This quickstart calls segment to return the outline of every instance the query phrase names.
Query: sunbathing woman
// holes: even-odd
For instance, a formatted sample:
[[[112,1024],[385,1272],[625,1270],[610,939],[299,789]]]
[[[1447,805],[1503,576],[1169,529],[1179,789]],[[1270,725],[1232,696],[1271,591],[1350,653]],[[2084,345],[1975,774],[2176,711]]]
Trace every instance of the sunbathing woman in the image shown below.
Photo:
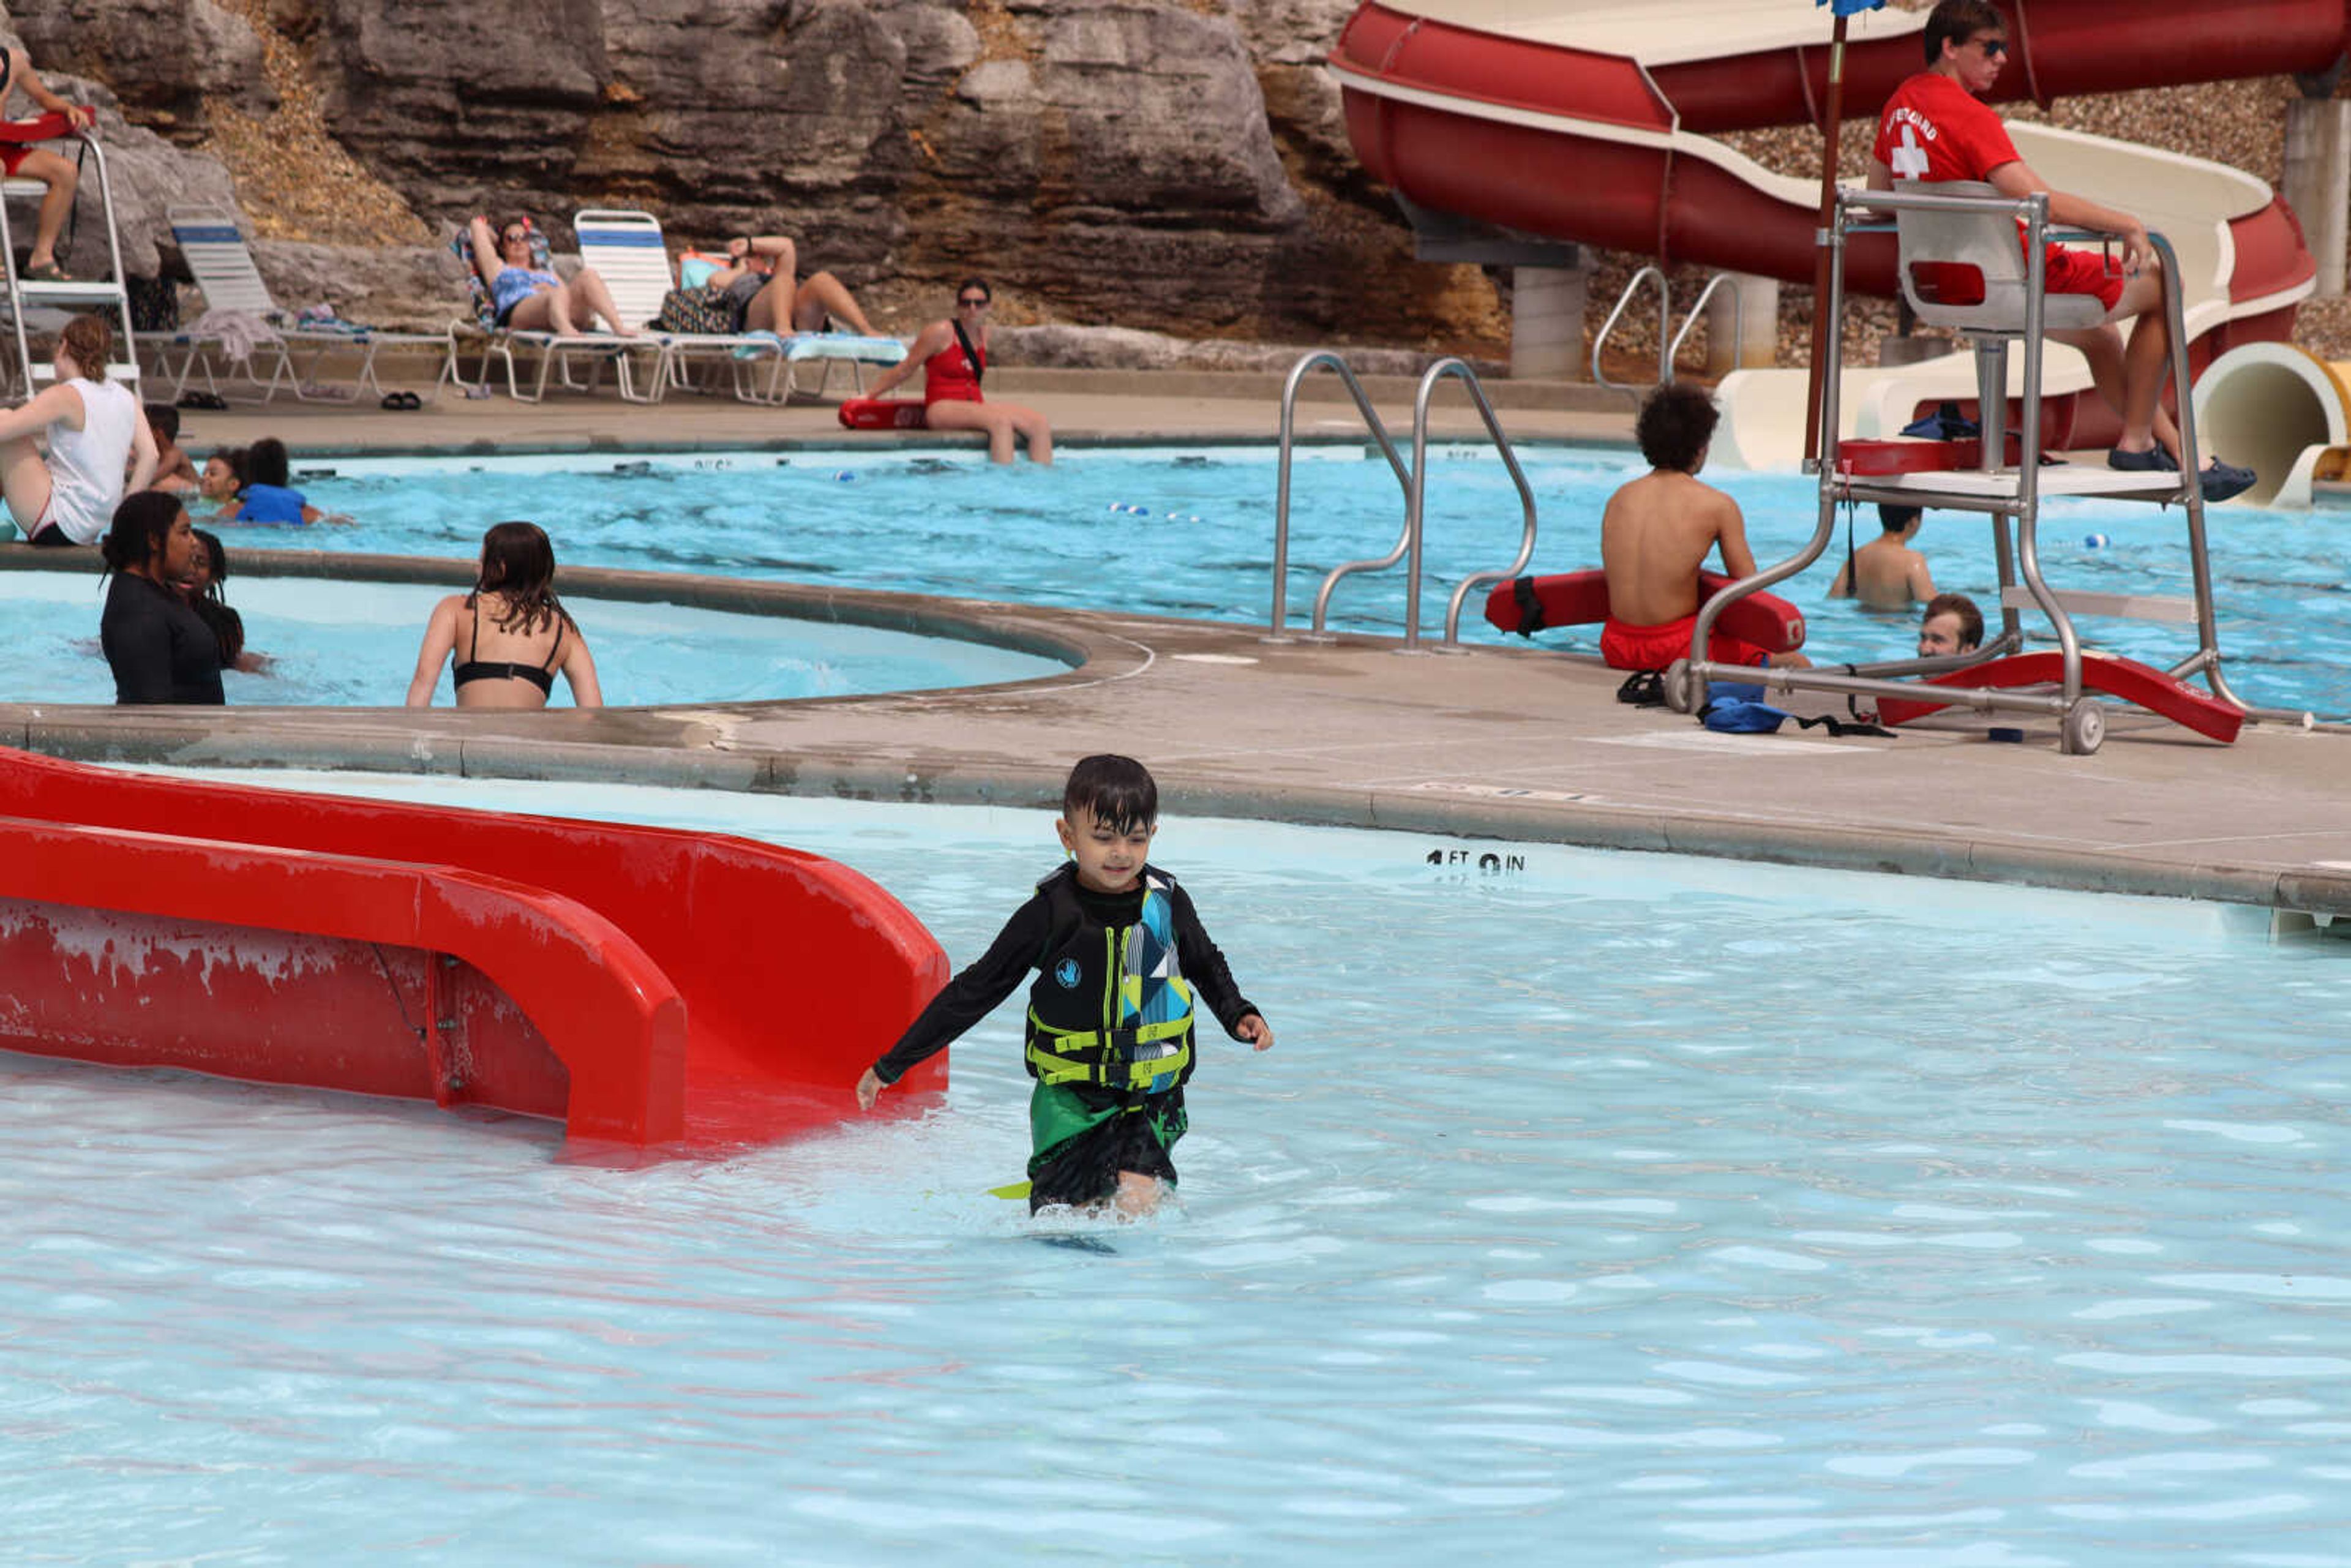
[[[1013,404],[983,402],[980,387],[988,358],[988,329],[985,319],[993,294],[986,280],[972,277],[957,286],[956,318],[930,324],[917,336],[905,360],[880,373],[865,390],[865,397],[880,398],[921,367],[925,369],[925,425],[931,430],[977,430],[987,434],[991,461],[1006,465],[1014,460],[1016,436],[1026,440],[1031,460],[1050,465],[1052,455],[1050,426],[1043,413]]]
[[[469,228],[473,262],[489,291],[497,327],[553,333],[567,337],[582,335],[581,324],[601,316],[615,336],[634,337],[638,329],[622,321],[603,278],[591,268],[581,268],[568,284],[553,272],[531,267],[530,225],[528,217],[513,216],[494,231],[486,217],[476,216]]]
[[[737,311],[739,330],[769,330],[783,334],[824,331],[829,318],[839,318],[861,336],[874,336],[872,326],[844,284],[827,270],[797,281],[795,242],[779,235],[729,239],[726,252],[731,265],[712,275],[707,283],[726,292]]]
[[[559,669],[569,684],[577,707],[602,706],[595,666],[584,638],[551,590],[556,560],[547,533],[528,521],[496,524],[486,533],[475,591],[444,599],[432,612],[405,706],[429,707],[443,663],[459,653],[454,673],[456,706],[463,707],[539,708],[546,706]]]

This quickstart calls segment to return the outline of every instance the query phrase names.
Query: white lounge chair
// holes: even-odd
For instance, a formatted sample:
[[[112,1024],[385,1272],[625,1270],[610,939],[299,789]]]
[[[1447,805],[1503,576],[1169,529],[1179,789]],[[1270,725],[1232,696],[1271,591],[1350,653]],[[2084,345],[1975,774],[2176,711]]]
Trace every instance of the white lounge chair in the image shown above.
[[[849,362],[861,388],[862,364],[894,364],[904,358],[905,347],[895,340],[810,333],[753,331],[733,334],[660,333],[668,349],[657,397],[670,384],[694,385],[686,373],[689,359],[709,356],[730,364],[735,396],[747,402],[779,405],[789,398],[798,365],[823,363],[828,379],[832,363]],[[586,209],[574,214],[583,262],[599,269],[624,319],[638,326],[647,325],[658,315],[664,298],[675,284],[658,218],[636,210]]]
[[[345,396],[385,392],[376,372],[376,355],[382,347],[444,346],[444,336],[387,330],[346,323],[330,326],[306,325],[280,310],[257,268],[235,212],[214,205],[174,205],[166,214],[173,236],[212,312],[232,312],[253,317],[259,329],[247,356],[224,363],[243,368],[233,371],[229,385],[252,387],[251,401],[268,402],[281,387],[301,401],[344,401],[319,389],[319,368],[330,355],[355,354],[360,362]],[[176,402],[200,371],[207,391],[227,399],[205,351],[225,342],[224,335],[185,331],[141,336],[155,350],[160,373],[172,381],[171,395]]]

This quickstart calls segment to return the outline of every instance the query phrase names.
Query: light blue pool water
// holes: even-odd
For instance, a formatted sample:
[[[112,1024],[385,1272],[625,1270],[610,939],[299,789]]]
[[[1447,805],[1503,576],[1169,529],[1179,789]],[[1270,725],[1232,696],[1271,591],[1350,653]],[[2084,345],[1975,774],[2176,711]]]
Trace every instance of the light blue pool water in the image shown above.
[[[606,703],[638,706],[840,695],[1017,681],[1063,673],[1060,661],[987,645],[886,630],[685,607],[580,598],[565,601],[589,638]],[[231,705],[402,705],[431,611],[448,589],[418,585],[232,576],[226,592],[246,625],[248,647],[272,661],[266,673],[225,673],[224,693]],[[110,704],[115,687],[97,639],[105,591],[95,573],[13,572],[0,576],[0,606],[10,633],[0,644],[0,701]],[[444,707],[455,700],[448,664],[444,663],[434,701]],[[553,702],[567,706],[572,695],[559,677]]]
[[[563,561],[788,579],[1257,623],[1270,615],[1275,462],[1267,449],[1162,450],[1073,452],[1051,470],[992,468],[974,457],[867,452],[480,459],[476,461],[336,460],[333,477],[302,480],[313,501],[360,519],[350,530],[236,529],[230,549],[296,546],[470,557],[488,519],[515,517],[548,523]],[[2231,505],[2209,514],[2222,645],[2240,692],[2254,702],[2351,715],[2351,624],[2344,594],[2351,537],[2340,514],[2271,514]],[[1402,525],[1401,494],[1384,462],[1353,446],[1309,451],[1295,467],[1289,601],[1293,624],[1304,624],[1321,576],[1336,563],[1384,554]],[[2142,505],[2059,500],[2047,504],[2042,530],[2045,571],[2060,588],[2183,596],[2189,589],[2181,515]],[[1519,544],[1520,507],[1505,470],[1490,455],[1464,447],[1433,453],[1423,611],[1427,632],[1439,632],[1447,595],[1465,575],[1506,565]],[[1567,571],[1598,564],[1598,517],[1607,495],[1640,465],[1630,451],[1530,447],[1523,454],[1541,513],[1535,570]],[[1814,657],[1835,660],[1907,656],[1915,645],[1915,616],[1881,617],[1825,598],[1843,544],[1783,591],[1807,612]],[[1743,506],[1759,560],[1789,557],[1813,530],[1815,489],[1800,476],[1708,471]],[[1919,538],[1938,583],[1995,609],[1989,521],[1972,515],[1937,513]],[[1332,602],[1335,626],[1393,633],[1403,630],[1404,573],[1346,580]],[[2082,624],[2096,644],[2168,665],[2189,652],[2188,628],[2097,619]],[[1547,635],[1544,642],[1596,652],[1596,627]],[[1471,605],[1464,627],[1474,640],[1499,640]],[[1876,536],[1873,509],[1856,522],[1857,542]]]
[[[15,1561],[259,1565],[392,1558],[447,1563],[1589,1563],[1814,1568],[2337,1564],[2351,1553],[2351,1257],[2342,947],[2275,944],[2212,907],[1498,843],[1175,819],[1158,844],[1280,1037],[1270,1054],[1210,1044],[1194,1089],[1180,1210],[1139,1228],[1088,1227],[1108,1254],[1043,1245],[1019,1207],[983,1196],[1021,1168],[1026,1095],[1010,1007],[956,1048],[954,1089],[934,1111],[717,1163],[621,1172],[557,1163],[550,1131],[391,1104],[0,1059],[0,1536]],[[333,788],[745,831],[832,853],[882,879],[966,962],[1054,857],[1042,814],[336,776]]]

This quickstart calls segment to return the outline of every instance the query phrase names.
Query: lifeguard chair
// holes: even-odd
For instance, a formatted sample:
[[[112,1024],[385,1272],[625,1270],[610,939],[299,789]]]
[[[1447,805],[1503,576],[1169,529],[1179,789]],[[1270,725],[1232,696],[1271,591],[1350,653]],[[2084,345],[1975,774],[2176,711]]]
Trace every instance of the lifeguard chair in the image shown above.
[[[117,361],[108,366],[108,378],[138,392],[140,373],[109,173],[103,149],[94,135],[75,128],[65,114],[52,111],[26,120],[0,120],[0,141],[15,146],[50,141],[73,143],[78,156],[97,169],[99,207],[105,222],[110,272],[105,280],[47,281],[21,277],[16,271],[12,202],[37,201],[47,190],[40,181],[16,178],[0,179],[0,284],[5,284],[5,302],[15,353],[0,358],[0,382],[15,397],[28,398],[53,377],[53,366],[34,360],[31,335],[57,330],[72,313],[92,309],[109,314],[115,332]]]
[[[1819,528],[1798,554],[1722,590],[1699,607],[1690,659],[1667,673],[1665,695],[1677,710],[1698,712],[1711,679],[1761,680],[1772,690],[1815,689],[1876,699],[1882,721],[1895,725],[1949,706],[2056,716],[2065,754],[2095,753],[2104,737],[2105,708],[2093,691],[2128,702],[2223,743],[2233,741],[2247,716],[2302,719],[2303,715],[2250,708],[2231,691],[2220,671],[2191,400],[2179,397],[2181,470],[2141,473],[2080,465],[2042,465],[2042,357],[2043,332],[2097,325],[2105,312],[2094,297],[2045,294],[2044,247],[2052,235],[2045,193],[2011,199],[1991,185],[1970,182],[1907,185],[1897,192],[1840,190],[1831,229],[1830,342],[1842,340],[1847,235],[1896,230],[1901,290],[1918,320],[1960,330],[1977,356],[1980,439],[1839,441],[1839,375],[1823,375],[1820,447],[1806,466],[1820,476]],[[1989,514],[2000,584],[2001,630],[1977,653],[1823,670],[1767,670],[1714,664],[1704,658],[1710,629],[1728,604],[1797,574],[1821,557],[1833,537],[1836,507],[1866,501]],[[2040,501],[2048,495],[2108,497],[2181,507],[2188,529],[2193,592],[2186,599],[2056,591],[2043,578],[2037,540]],[[2168,670],[2081,648],[2074,614],[2137,618],[2194,625],[2197,647]],[[2173,382],[2184,392],[2189,382],[2176,252],[2163,235],[2148,236],[2163,264]],[[2025,653],[2021,610],[2038,608],[2054,628],[2057,650]],[[2023,344],[2020,430],[2006,433],[2010,342]],[[2186,684],[2200,674],[2210,695]]]

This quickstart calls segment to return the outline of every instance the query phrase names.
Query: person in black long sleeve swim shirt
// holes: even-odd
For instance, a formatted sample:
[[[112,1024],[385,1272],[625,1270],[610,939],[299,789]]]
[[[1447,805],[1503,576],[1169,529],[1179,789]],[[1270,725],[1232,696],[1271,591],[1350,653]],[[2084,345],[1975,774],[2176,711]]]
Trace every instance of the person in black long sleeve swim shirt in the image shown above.
[[[100,549],[106,565],[114,574],[101,615],[100,643],[115,679],[118,704],[220,705],[224,702],[220,642],[181,595],[177,585],[193,569],[196,542],[190,517],[175,496],[148,489],[129,497],[117,507]]]
[[[871,1110],[882,1090],[981,1020],[1034,970],[1023,1055],[1033,1078],[1029,1207],[1113,1205],[1123,1218],[1149,1214],[1176,1176],[1170,1152],[1187,1126],[1183,1087],[1192,1075],[1194,998],[1204,1002],[1228,1033],[1261,1051],[1272,1048],[1274,1031],[1238,988],[1222,955],[1207,936],[1186,893],[1146,858],[1158,822],[1155,782],[1138,761],[1102,754],[1080,760],[1066,783],[1058,835],[1072,860],[1042,881],[980,958],[956,976],[856,1085],[861,1108]]]

